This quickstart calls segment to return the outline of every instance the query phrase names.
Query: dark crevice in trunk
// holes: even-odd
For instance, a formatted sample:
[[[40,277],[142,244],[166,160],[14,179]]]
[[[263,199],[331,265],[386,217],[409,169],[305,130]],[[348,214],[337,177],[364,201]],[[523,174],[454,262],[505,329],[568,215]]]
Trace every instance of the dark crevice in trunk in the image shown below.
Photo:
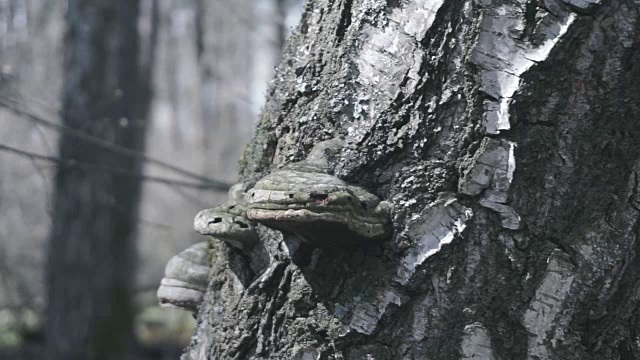
[[[349,28],[351,24],[352,10],[353,0],[341,0],[341,11],[339,19],[339,23],[337,24],[336,33],[336,41],[339,45],[343,40],[345,35]]]

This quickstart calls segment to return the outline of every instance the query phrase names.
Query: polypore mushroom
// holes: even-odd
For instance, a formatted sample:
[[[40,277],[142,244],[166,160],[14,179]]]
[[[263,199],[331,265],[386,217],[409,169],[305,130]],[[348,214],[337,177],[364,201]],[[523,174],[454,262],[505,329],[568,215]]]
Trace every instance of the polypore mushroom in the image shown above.
[[[182,309],[196,313],[206,292],[210,267],[207,249],[208,245],[205,241],[194,245],[181,252],[170,259],[166,266],[164,276],[161,281],[157,294],[160,306]]]
[[[389,214],[391,210],[391,204],[380,199],[361,187],[349,184],[328,173],[329,156],[334,156],[342,142],[338,140],[329,140],[318,144],[313,148],[306,160],[291,164],[262,178],[247,194],[248,209],[247,217],[279,230],[297,235],[303,240],[316,246],[347,246],[374,240],[382,240],[389,235]]]
[[[194,227],[197,232],[203,235],[208,235],[221,240],[247,253],[258,241],[258,236],[253,222],[246,218],[246,206],[244,198],[244,186],[241,184],[235,184],[229,192],[229,202],[224,205],[200,211],[196,216],[194,220]]]

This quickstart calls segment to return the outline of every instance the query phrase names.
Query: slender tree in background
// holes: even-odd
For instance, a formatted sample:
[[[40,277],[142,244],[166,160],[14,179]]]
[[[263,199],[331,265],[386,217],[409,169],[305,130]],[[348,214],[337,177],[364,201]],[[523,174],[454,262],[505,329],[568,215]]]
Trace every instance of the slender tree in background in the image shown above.
[[[286,20],[288,7],[288,0],[274,0],[275,17],[276,19],[275,23],[276,29],[276,47],[281,51],[283,50],[288,32],[289,31],[286,24]]]
[[[196,40],[198,52],[198,68],[201,80],[203,145],[206,155],[202,173],[211,176],[227,165],[228,159],[238,159],[242,151],[229,139],[230,135],[243,139],[248,139],[253,131],[255,115],[252,108],[251,91],[253,76],[253,66],[252,59],[254,48],[252,33],[256,25],[254,0],[230,0],[212,1],[202,0],[197,3]],[[221,172],[215,176],[227,181],[236,181],[238,175],[231,172]],[[260,36],[257,41],[265,41]]]
[[[132,338],[132,294],[136,256],[134,243],[141,184],[137,179],[103,171],[70,166],[58,168],[53,199],[53,227],[50,239],[47,270],[48,301],[46,330],[47,342],[47,359],[122,359]],[[146,120],[150,95],[149,78],[153,48],[147,51],[147,61],[140,58],[138,28],[139,0],[99,0],[93,1],[69,0],[65,44],[64,81],[62,118],[64,126],[82,131],[118,145],[139,151],[144,149]],[[65,134],[60,140],[60,157],[140,173],[142,164],[137,160],[122,156]]]
[[[213,276],[200,314],[197,333],[183,359],[615,359],[640,359],[638,306],[640,286],[639,237],[640,221],[640,18],[637,1],[559,0],[532,1],[408,0],[308,0],[298,32],[291,37],[255,137],[244,157],[243,181],[251,188],[260,178],[287,163],[303,159],[314,143],[333,137],[343,137],[346,145],[332,170],[341,179],[367,188],[395,205],[391,222],[395,234],[382,244],[368,243],[357,249],[317,248],[306,266],[292,264],[277,232],[264,232],[260,238],[272,261],[252,279],[239,280],[237,252],[224,251],[225,244],[213,252]]]

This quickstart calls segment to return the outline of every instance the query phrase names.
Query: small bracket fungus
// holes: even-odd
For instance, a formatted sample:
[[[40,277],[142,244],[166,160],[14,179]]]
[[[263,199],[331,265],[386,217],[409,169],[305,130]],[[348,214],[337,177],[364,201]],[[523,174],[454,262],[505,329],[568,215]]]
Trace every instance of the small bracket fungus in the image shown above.
[[[328,173],[329,156],[335,156],[343,142],[335,139],[318,143],[311,151],[306,160],[288,165],[260,180],[247,194],[248,209],[246,214],[249,219],[259,221],[270,227],[299,236],[303,240],[317,246],[341,246],[358,244],[370,240],[381,240],[389,236],[389,214],[391,210],[391,204],[381,200],[363,188],[349,184]]]
[[[190,247],[170,259],[165,268],[165,274],[161,281],[157,294],[159,304],[164,307],[171,307],[190,311],[195,313],[202,302],[207,286],[209,272],[210,268],[206,242],[201,242]]]
[[[209,235],[221,240],[245,252],[249,251],[258,242],[258,236],[253,222],[246,218],[246,206],[244,202],[244,188],[242,184],[235,184],[229,192],[229,203],[210,209],[203,210],[198,213],[194,220],[194,227],[197,232],[203,235]]]

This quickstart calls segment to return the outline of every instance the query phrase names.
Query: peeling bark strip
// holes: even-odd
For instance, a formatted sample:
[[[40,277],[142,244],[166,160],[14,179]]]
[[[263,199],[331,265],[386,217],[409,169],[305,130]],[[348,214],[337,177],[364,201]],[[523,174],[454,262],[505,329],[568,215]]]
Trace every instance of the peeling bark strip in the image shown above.
[[[574,267],[570,262],[567,255],[563,253],[559,250],[555,250],[548,259],[548,266],[540,286],[536,291],[534,298],[529,309],[524,313],[523,324],[530,334],[528,353],[528,358],[533,359],[542,359],[549,358],[549,352],[547,349],[547,344],[557,341],[562,341],[562,331],[553,334],[549,332],[554,328],[556,317],[562,310],[566,298],[569,292],[574,279]]]
[[[456,235],[461,234],[466,226],[466,222],[471,218],[473,214],[471,210],[459,204],[454,197],[448,196],[445,197],[430,205],[419,214],[415,214],[408,223],[408,228],[405,235],[409,237],[414,243],[402,260],[395,279],[393,279],[402,285],[406,285],[418,266],[422,265],[427,259],[440,251],[445,244],[450,244]]]
[[[495,356],[494,356],[490,338],[486,330],[482,324],[478,323],[475,323],[464,327],[464,334],[461,346],[464,360],[495,360]]]
[[[529,41],[523,41],[526,22],[525,11],[522,5],[518,3],[511,5],[507,4],[496,7],[490,2],[482,2],[485,8],[480,26],[480,33],[477,44],[472,55],[472,60],[480,69],[481,89],[493,99],[484,101],[485,110],[484,117],[487,134],[499,134],[501,130],[510,130],[509,109],[511,99],[521,86],[521,76],[535,64],[546,60],[554,46],[566,32],[575,19],[575,14],[558,6],[558,13],[547,13],[541,16],[536,25],[535,32],[535,41],[531,35]]]
[[[351,249],[308,247],[295,237],[296,227],[282,227],[290,245],[310,258],[299,266],[292,264],[281,232],[258,225],[258,247],[269,259],[267,268],[252,273],[250,256],[219,244],[213,255],[213,273],[199,317],[199,329],[183,359],[581,359],[616,360],[640,358],[636,337],[640,264],[635,255],[638,244],[638,175],[631,165],[640,161],[640,94],[640,49],[638,4],[630,0],[600,3],[587,0],[496,1],[439,0],[309,0],[297,33],[290,39],[254,139],[244,155],[242,178],[249,190],[264,177],[306,157],[314,145],[331,138],[344,138],[344,145],[325,170],[327,174],[394,204],[391,239]],[[335,227],[312,234],[320,242],[345,236]]]
[[[535,64],[546,60],[551,51],[575,19],[575,14],[566,9],[559,7],[556,13],[548,13],[540,17],[532,34],[526,34],[526,10],[521,4],[494,6],[491,2],[481,3],[484,8],[477,42],[472,54],[472,62],[480,68],[480,89],[491,98],[483,102],[483,120],[486,133],[495,135],[510,129],[509,110],[512,98],[520,88],[522,75]],[[471,195],[477,195],[491,183],[491,188],[483,194],[480,204],[499,213],[504,228],[516,230],[520,228],[520,218],[512,207],[505,204],[515,168],[514,148],[517,144],[509,142],[501,144],[495,139],[485,138],[481,147],[474,157],[474,164],[466,171],[465,176],[459,186],[460,192]]]
[[[399,93],[405,90],[414,91],[419,79],[418,71],[423,55],[419,48],[418,43],[423,40],[434,21],[438,10],[445,1],[441,0],[403,1],[402,6],[392,9],[389,14],[384,12],[385,1],[373,0],[364,3],[361,11],[356,14],[357,23],[362,27],[360,34],[362,45],[356,47],[354,59],[359,75],[355,80],[355,87],[352,101],[357,104],[353,116],[360,120],[348,128],[349,140],[359,143],[368,135],[381,112],[390,106]],[[403,81],[406,76],[409,81]]]
[[[481,195],[479,203],[483,206],[491,209],[499,213],[502,220],[502,227],[517,230],[520,226],[520,218],[510,206],[503,204],[507,202],[508,191],[513,178],[513,174],[515,170],[514,143],[505,140],[501,141],[489,138],[484,138],[469,167],[465,171],[463,177],[459,183],[458,189],[461,193],[469,195]]]

